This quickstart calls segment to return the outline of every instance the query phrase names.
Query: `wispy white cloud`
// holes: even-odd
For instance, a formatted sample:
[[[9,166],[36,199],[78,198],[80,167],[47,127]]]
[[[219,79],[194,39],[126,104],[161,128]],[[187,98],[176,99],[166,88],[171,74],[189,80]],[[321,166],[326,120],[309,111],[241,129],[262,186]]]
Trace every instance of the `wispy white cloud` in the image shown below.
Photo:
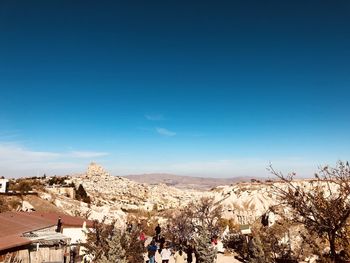
[[[59,174],[72,173],[84,170],[87,164],[95,158],[105,157],[109,154],[105,152],[87,151],[52,152],[50,151],[38,151],[30,149],[19,144],[2,142],[0,145],[0,175],[7,176],[31,176],[46,173],[55,173]]]
[[[22,147],[22,146],[10,144],[8,143],[3,143],[5,144],[0,144],[0,162],[8,160],[32,161],[47,160],[53,159],[54,158],[58,158],[62,156],[62,154],[53,152],[37,151],[28,150],[28,149]]]
[[[153,121],[160,121],[165,120],[164,116],[161,114],[145,114],[145,118],[148,120]]]
[[[17,130],[13,130],[9,131],[0,131],[0,141],[6,141],[13,140],[19,137],[19,131]]]
[[[169,129],[157,127],[156,130],[157,133],[163,136],[172,137],[176,135],[176,132],[168,130]]]

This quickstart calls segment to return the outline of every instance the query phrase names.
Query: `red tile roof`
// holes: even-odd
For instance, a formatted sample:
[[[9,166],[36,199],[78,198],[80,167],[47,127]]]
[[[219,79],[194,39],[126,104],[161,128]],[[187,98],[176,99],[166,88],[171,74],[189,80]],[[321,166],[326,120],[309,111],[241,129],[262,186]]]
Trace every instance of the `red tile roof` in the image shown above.
[[[3,250],[9,249],[14,247],[18,247],[30,244],[31,242],[32,241],[26,238],[14,235],[12,236],[6,236],[6,238],[0,238],[0,251]]]
[[[82,227],[85,220],[88,228],[93,226],[93,221],[58,213],[27,212],[5,212],[0,214],[0,251],[3,250],[28,244],[32,243],[30,240],[20,236],[24,233],[29,232],[51,227],[57,225],[58,218],[61,217],[62,227]]]
[[[34,217],[29,213],[25,212],[7,212],[3,213],[0,213],[0,237],[12,235],[21,235],[22,233],[41,229],[56,225],[57,222],[55,223],[50,220],[44,218],[40,218]]]
[[[49,220],[55,224],[57,224],[58,219],[60,216],[63,227],[82,227],[82,226],[85,221],[88,228],[92,228],[94,222],[80,217],[75,217],[63,214],[57,213],[49,213],[35,212],[31,212],[30,214],[35,217],[44,219]]]

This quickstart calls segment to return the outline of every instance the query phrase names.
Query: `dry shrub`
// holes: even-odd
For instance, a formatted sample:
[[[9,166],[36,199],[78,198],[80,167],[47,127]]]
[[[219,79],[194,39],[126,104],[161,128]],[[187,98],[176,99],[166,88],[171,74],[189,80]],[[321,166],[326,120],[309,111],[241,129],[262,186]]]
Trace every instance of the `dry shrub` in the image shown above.
[[[315,174],[315,179],[309,182],[305,185],[299,183],[294,179],[295,173],[286,175],[276,171],[270,166],[270,172],[284,182],[283,187],[275,186],[275,192],[283,204],[291,210],[290,219],[294,222],[303,225],[310,232],[311,236],[317,236],[321,239],[326,239],[330,248],[329,257],[336,263],[337,252],[346,248],[342,246],[343,241],[347,239],[347,235],[342,235],[346,230],[346,224],[350,217],[350,166],[348,162],[343,162],[339,161],[335,167],[331,167],[327,166],[320,168],[319,173]]]
[[[0,196],[0,213],[3,212],[10,211],[10,209],[6,199],[4,197]]]

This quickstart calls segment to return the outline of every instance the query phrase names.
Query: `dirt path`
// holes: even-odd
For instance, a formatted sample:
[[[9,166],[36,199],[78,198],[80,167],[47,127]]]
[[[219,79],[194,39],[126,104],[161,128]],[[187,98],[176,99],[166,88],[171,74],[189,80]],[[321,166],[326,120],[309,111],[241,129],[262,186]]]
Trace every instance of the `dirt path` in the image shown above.
[[[220,254],[218,254],[218,257],[216,263],[241,263],[241,262],[237,260],[232,256],[227,256]],[[156,256],[156,261],[157,263],[161,263],[162,261],[159,253],[157,251]],[[171,257],[169,263],[175,263],[175,261],[173,257]],[[194,258],[194,260],[193,263],[195,263],[196,262]],[[145,258],[146,259],[147,259],[146,255]]]

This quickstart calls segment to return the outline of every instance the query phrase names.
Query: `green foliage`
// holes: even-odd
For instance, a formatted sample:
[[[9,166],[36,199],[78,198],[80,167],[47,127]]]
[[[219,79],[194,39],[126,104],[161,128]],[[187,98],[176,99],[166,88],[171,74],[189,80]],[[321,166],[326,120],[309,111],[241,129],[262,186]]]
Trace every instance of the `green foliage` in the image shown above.
[[[82,185],[81,183],[76,191],[76,195],[75,196],[77,200],[82,201],[86,203],[91,203],[91,199],[90,198],[87,194],[83,186]]]
[[[259,238],[255,236],[249,241],[248,246],[248,262],[251,263],[264,263],[269,261],[266,261],[263,246]]]
[[[143,254],[145,251],[144,241],[141,241],[139,237],[140,235],[141,230],[139,227],[135,227],[130,233],[128,232],[122,232],[121,244],[124,249],[126,253],[126,262],[131,263],[139,262],[143,262],[144,260]]]
[[[213,263],[216,261],[217,253],[216,249],[212,246],[210,240],[211,242],[210,232],[208,231],[202,231],[199,235],[195,237],[194,242],[195,240],[195,246],[196,262],[203,263]]]
[[[312,245],[310,241],[310,237],[304,234],[307,234],[301,226],[289,221],[282,212],[279,212],[280,218],[276,223],[269,227],[260,225],[260,227],[255,227],[253,233],[254,231],[254,236],[258,237],[263,244],[263,249],[265,256],[265,260],[268,262],[294,262],[292,261],[298,259],[301,261],[307,257],[312,255]],[[321,247],[317,247],[318,251],[322,251]],[[292,250],[292,242],[294,244]]]
[[[10,180],[8,189],[12,191],[21,192],[22,194],[26,193],[30,191],[37,190],[42,190],[44,189],[44,185],[43,181],[39,178],[21,178],[14,180]]]
[[[232,249],[236,252],[237,252],[239,256],[243,259],[247,257],[248,253],[248,245],[246,237],[244,235],[237,233],[231,233],[226,236],[225,237],[223,241],[224,247],[228,249]]]
[[[144,244],[139,238],[140,229],[136,228],[129,233],[115,228],[113,223],[111,224],[107,224],[95,222],[93,230],[89,231],[87,235],[87,242],[83,245],[85,249],[85,254],[93,256],[94,262],[99,263],[115,262],[126,263],[130,263],[143,262]]]
[[[32,190],[31,184],[31,180],[25,179],[18,179],[15,181],[10,181],[9,186],[9,190],[10,190],[22,193],[22,194]]]
[[[112,224],[110,225],[102,223],[96,222],[95,220],[93,229],[88,231],[87,236],[87,243],[83,244],[85,252],[85,254],[90,255],[97,261],[98,260],[102,259],[102,256],[108,253],[109,246],[108,245],[108,241],[110,234],[114,228]]]
[[[32,189],[32,188],[29,182],[25,181],[21,181],[19,184],[18,189],[19,189],[21,193],[25,193],[33,190]]]
[[[124,239],[125,238],[121,232],[122,231],[116,231],[111,239],[107,239],[107,246],[109,249],[100,257],[102,258],[95,261],[98,263],[105,263],[114,262],[127,263],[126,256],[126,252],[124,248],[122,246],[122,239]]]
[[[62,176],[54,176],[52,177],[48,180],[48,183],[50,186],[55,185],[66,185],[65,180],[69,178],[66,176],[60,177]]]

